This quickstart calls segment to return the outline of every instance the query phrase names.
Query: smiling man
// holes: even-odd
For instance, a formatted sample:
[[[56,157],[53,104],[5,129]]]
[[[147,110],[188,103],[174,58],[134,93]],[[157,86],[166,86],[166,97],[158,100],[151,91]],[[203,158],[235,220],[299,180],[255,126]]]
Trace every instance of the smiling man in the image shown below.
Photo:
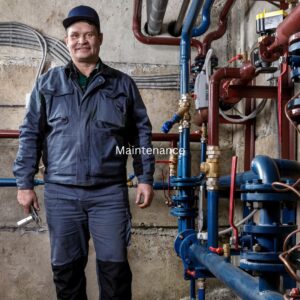
[[[44,199],[50,237],[52,270],[58,299],[87,300],[85,270],[87,260],[90,235],[92,236],[96,253],[98,282],[101,290],[100,300],[131,300],[131,272],[127,258],[127,249],[130,239],[131,221],[128,197],[126,168],[127,154],[117,154],[116,148],[132,146],[151,149],[151,125],[144,105],[136,86],[130,77],[104,64],[98,57],[103,38],[100,28],[99,16],[95,10],[87,6],[79,6],[72,9],[63,23],[66,30],[65,41],[72,59],[68,65],[51,69],[39,79],[33,91],[23,124],[20,129],[20,144],[14,168],[18,189],[18,200],[27,214],[32,206],[39,210],[39,204],[34,189],[34,178],[41,156],[45,167],[44,177],[45,185]],[[151,153],[133,154],[133,167],[138,180],[136,203],[138,207],[143,208],[150,206],[153,196],[152,188],[154,167],[154,158]]]

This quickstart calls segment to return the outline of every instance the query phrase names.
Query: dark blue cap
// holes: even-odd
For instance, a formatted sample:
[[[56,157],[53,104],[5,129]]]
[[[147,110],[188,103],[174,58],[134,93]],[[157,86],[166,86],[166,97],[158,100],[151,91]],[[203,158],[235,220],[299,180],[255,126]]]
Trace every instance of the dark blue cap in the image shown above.
[[[99,17],[96,11],[92,8],[88,6],[81,5],[74,8],[70,10],[70,11],[67,18],[63,20],[63,25],[66,29],[71,25],[76,22],[81,21],[87,21],[92,23],[97,26],[100,32],[100,22]]]

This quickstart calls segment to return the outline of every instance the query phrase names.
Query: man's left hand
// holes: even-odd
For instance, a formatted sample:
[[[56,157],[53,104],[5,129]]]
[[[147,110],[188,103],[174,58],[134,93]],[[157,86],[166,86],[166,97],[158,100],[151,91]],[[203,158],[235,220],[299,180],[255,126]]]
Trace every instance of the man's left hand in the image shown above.
[[[143,209],[150,206],[154,195],[153,189],[152,185],[141,183],[137,186],[136,198],[136,202],[137,206]]]

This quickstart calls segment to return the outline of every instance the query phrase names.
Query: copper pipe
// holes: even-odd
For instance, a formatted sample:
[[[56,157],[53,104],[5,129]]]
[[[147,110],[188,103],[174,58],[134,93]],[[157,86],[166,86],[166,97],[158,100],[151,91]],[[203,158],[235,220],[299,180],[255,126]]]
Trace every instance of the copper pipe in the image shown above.
[[[216,40],[222,37],[225,33],[227,29],[228,13],[229,15],[230,10],[235,2],[235,0],[227,0],[227,1],[224,5],[219,17],[219,25],[218,29],[206,35],[203,41],[203,51],[201,55],[206,56],[207,53],[211,46],[212,41]]]
[[[19,131],[17,130],[0,130],[0,138],[17,138],[15,139],[19,138]]]
[[[157,37],[152,37],[146,36],[142,33],[141,28],[141,24],[142,4],[142,0],[135,0],[134,3],[134,12],[133,19],[132,28],[134,35],[136,38],[138,40],[142,43],[150,45],[180,45],[181,38]],[[202,54],[202,43],[199,41],[195,39],[191,39],[191,46],[197,48],[198,54]]]
[[[299,20],[300,16],[300,5],[297,5],[297,6],[283,21],[276,29],[275,38],[274,42],[270,45],[268,46],[267,50],[270,52],[274,52],[280,47],[288,44],[289,37],[300,30],[300,24]]]

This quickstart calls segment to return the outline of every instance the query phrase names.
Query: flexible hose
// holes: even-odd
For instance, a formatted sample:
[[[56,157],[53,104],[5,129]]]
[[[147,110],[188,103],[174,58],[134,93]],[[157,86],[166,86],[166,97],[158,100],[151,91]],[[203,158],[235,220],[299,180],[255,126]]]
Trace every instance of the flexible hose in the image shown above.
[[[237,226],[237,227],[243,225],[245,223],[255,215],[258,210],[259,209],[254,209],[252,212],[243,219],[239,221],[239,222],[234,225]],[[231,227],[228,228],[219,232],[218,234],[219,236],[222,235],[229,233],[234,229]]]

